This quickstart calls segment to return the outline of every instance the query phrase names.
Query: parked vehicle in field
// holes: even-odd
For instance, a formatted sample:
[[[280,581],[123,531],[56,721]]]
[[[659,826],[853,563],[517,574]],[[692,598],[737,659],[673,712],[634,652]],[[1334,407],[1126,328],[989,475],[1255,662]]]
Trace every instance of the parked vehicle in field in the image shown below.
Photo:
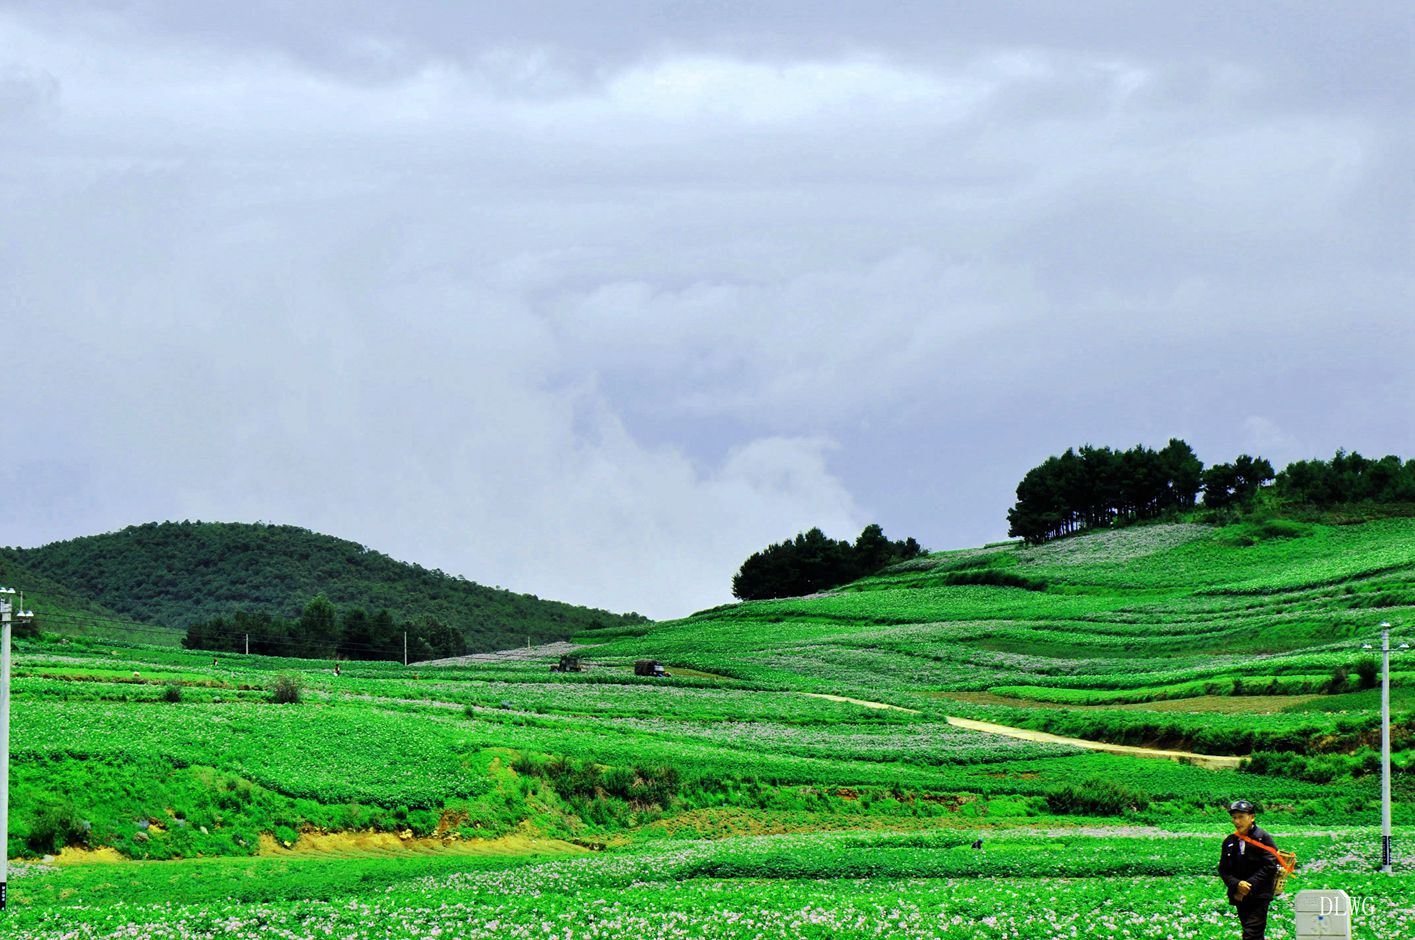
[[[558,664],[550,666],[551,673],[565,673],[572,672],[579,673],[584,671],[580,657],[566,655],[560,657]]]
[[[666,677],[670,675],[661,663],[655,660],[641,660],[635,662],[634,667],[635,676],[658,677]]]

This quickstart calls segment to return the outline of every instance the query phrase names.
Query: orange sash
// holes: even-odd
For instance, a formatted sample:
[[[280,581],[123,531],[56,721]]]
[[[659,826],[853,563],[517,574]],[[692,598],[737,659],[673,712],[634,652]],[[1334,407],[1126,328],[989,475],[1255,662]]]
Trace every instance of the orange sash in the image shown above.
[[[1276,849],[1235,831],[1235,835],[1243,841],[1258,847],[1274,855],[1277,859],[1279,864],[1286,873],[1291,874],[1295,869],[1295,858],[1290,864],[1283,856],[1283,854]]]

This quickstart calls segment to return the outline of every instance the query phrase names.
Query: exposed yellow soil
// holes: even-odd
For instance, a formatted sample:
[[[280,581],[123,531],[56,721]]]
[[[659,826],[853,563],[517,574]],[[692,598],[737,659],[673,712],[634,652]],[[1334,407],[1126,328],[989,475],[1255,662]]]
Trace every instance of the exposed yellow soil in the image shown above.
[[[286,848],[268,834],[261,835],[259,853],[263,856],[292,857],[335,856],[359,857],[417,854],[428,855],[514,856],[537,854],[567,854],[587,852],[586,848],[562,840],[513,835],[492,839],[456,839],[436,837],[419,838],[387,832],[359,831],[361,832],[302,833],[292,848]]]
[[[1012,737],[1037,742],[1067,744],[1089,749],[1139,757],[1192,761],[1197,765],[1213,769],[1236,768],[1241,758],[1237,756],[1204,755],[1187,752],[1114,744],[1056,735],[1038,731],[1001,725],[947,715],[946,722],[957,727]]]
[[[802,695],[831,701],[855,704],[861,706],[874,709],[881,709],[896,710],[908,713],[919,714],[918,710],[890,704],[871,701],[836,695],[821,693],[803,693]]]
[[[61,865],[81,865],[85,864],[125,862],[129,860],[112,847],[89,848],[75,847],[66,847],[54,857],[50,864]]]

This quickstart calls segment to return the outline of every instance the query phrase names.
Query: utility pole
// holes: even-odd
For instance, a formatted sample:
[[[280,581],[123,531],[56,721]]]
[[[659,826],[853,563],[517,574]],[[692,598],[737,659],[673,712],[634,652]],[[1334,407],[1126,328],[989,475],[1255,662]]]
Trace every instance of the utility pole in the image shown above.
[[[407,632],[406,629],[403,633],[403,663],[406,668],[409,664],[408,655],[408,647]]]
[[[17,592],[12,588],[0,587],[0,911],[6,910],[8,877],[9,793],[9,758],[10,754],[9,731],[11,668],[12,614],[22,622],[32,618],[32,612],[22,609],[15,611],[11,600]]]
[[[8,878],[9,755],[10,751],[9,730],[11,631],[12,608],[9,599],[15,593],[14,589],[0,587],[0,910],[5,910]]]
[[[249,635],[247,632],[244,636],[245,646],[245,654],[248,656],[250,652]]]
[[[1382,637],[1381,748],[1382,781],[1381,785],[1382,821],[1381,871],[1388,874],[1392,873],[1392,829],[1390,733],[1390,623],[1384,620],[1380,625]],[[1398,649],[1405,650],[1410,649],[1409,642],[1402,642]],[[1363,644],[1363,649],[1371,649],[1371,644]]]
[[[1381,871],[1388,874],[1392,872],[1391,847],[1391,786],[1389,698],[1390,694],[1390,653],[1389,622],[1382,622],[1383,679],[1381,700],[1382,712],[1381,758],[1382,762],[1382,862]]]

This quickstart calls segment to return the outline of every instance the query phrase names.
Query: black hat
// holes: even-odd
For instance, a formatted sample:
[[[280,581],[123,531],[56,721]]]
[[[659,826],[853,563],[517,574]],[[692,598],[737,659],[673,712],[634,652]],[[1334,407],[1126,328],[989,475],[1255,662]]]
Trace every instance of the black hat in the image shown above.
[[[1251,814],[1256,814],[1256,808],[1253,803],[1246,800],[1239,800],[1230,804],[1227,810],[1231,813],[1241,812]]]

